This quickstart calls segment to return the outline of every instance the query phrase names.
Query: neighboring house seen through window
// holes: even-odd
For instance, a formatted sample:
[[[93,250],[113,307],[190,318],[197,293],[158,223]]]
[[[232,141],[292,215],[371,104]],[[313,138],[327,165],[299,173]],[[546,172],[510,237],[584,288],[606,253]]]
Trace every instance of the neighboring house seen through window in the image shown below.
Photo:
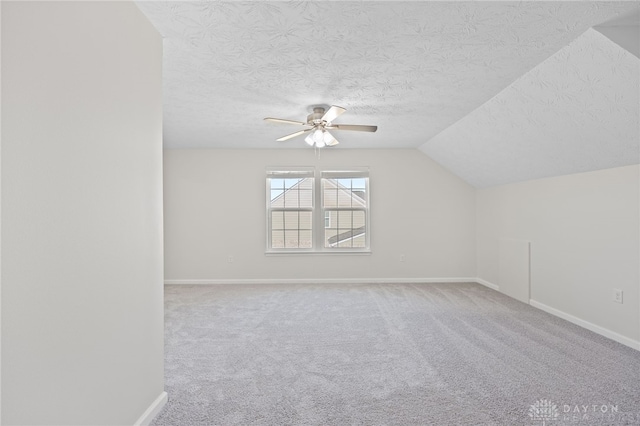
[[[277,172],[268,175],[268,190],[270,199],[268,205],[268,221],[270,249],[313,249],[313,225],[314,187],[313,171],[301,171]]]
[[[367,247],[367,210],[368,206],[367,197],[367,177],[335,172],[323,172],[322,177],[322,207],[325,217],[328,213],[330,218],[329,225],[325,230],[323,239],[325,248],[358,248],[362,249]]]
[[[267,175],[267,250],[273,252],[323,252],[346,251],[369,251],[369,182],[368,171],[321,171],[317,178],[314,168],[291,170],[268,170]]]

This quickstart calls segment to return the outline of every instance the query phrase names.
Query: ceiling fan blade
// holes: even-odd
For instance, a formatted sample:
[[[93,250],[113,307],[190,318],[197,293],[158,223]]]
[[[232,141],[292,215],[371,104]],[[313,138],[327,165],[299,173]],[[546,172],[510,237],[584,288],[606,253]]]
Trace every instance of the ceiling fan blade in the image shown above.
[[[325,113],[321,119],[322,120],[327,122],[331,122],[340,115],[346,111],[347,110],[343,108],[338,106],[332,105]]]
[[[313,129],[314,128],[308,128],[310,129],[306,129],[287,135],[282,137],[276,140],[277,141],[285,141],[287,140],[303,134],[304,133],[309,131]]]
[[[339,143],[329,132],[325,132],[330,136],[330,139],[327,141],[325,141],[325,145],[329,147],[331,147],[339,144]]]
[[[341,130],[359,131],[370,132],[376,132],[377,128],[377,126],[365,125],[360,125],[340,124],[333,124],[330,126],[326,128]]]
[[[283,119],[269,117],[265,117],[264,120],[273,122],[289,124],[303,125],[307,125],[307,123],[302,122],[298,121]]]

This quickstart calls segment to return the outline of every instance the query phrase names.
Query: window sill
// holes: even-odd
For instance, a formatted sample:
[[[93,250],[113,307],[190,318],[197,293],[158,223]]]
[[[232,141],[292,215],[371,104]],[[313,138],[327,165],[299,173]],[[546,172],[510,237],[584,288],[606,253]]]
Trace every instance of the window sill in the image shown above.
[[[315,251],[311,250],[307,251],[265,251],[265,256],[299,256],[318,255],[323,256],[327,255],[331,256],[340,255],[345,255],[349,256],[358,255],[370,255],[372,254],[371,250],[346,250],[324,251]]]

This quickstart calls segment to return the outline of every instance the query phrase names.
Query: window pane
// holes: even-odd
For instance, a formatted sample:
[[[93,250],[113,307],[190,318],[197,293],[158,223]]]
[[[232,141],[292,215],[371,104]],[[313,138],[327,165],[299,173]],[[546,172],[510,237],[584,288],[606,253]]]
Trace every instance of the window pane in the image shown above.
[[[349,189],[351,188],[351,185],[352,179],[346,178],[339,178],[341,179],[337,179],[337,184],[338,182],[339,187]]]
[[[283,190],[285,188],[284,185],[284,180],[282,179],[270,179],[270,185],[271,189],[279,189]]]
[[[270,192],[270,203],[272,207],[283,207],[283,203],[281,199],[280,199],[284,191],[282,190],[276,190],[272,189]]]
[[[287,189],[293,188],[295,186],[299,183],[300,179],[284,179],[284,187]]]
[[[287,190],[283,195],[284,200],[284,204],[283,207],[286,208],[298,208],[297,195],[290,190]]]
[[[354,248],[365,248],[366,246],[366,239],[365,234],[360,234],[360,235],[353,238],[352,243]]]
[[[366,195],[366,191],[364,189],[360,190],[361,189],[354,189],[352,192],[352,206],[355,207],[367,207]]]
[[[295,230],[285,230],[285,248],[299,248],[298,230],[297,229]]]
[[[284,212],[284,229],[290,230],[291,229],[298,229],[298,212],[296,211],[288,211]]]
[[[358,210],[354,211],[334,210],[327,210],[325,214],[331,218],[330,228],[325,228],[324,244],[325,248],[338,247],[345,247],[366,248],[366,243],[365,233],[366,231],[366,212]]]
[[[358,228],[363,226],[366,225],[366,218],[365,211],[352,211],[353,217],[352,219],[353,221],[353,226],[354,228]]]
[[[299,229],[304,230],[311,230],[312,228],[312,217],[313,215],[311,211],[302,211],[304,212],[299,212]]]
[[[313,211],[299,211],[277,211],[271,212],[270,233],[271,231],[271,248],[313,248],[313,237],[312,233],[313,223]]]
[[[334,229],[338,227],[337,218],[338,212],[334,210],[330,210],[325,212],[325,216],[328,216],[329,219],[327,228]]]
[[[313,206],[313,201],[312,190],[302,189],[301,188],[298,192],[299,202],[299,207],[304,208],[312,208]]]
[[[311,178],[304,178],[306,179],[302,179],[298,186],[301,189],[312,190],[313,188],[313,179]]]
[[[329,248],[335,246],[337,246],[337,230],[333,229],[327,229],[325,232],[325,239],[324,237],[325,242],[324,246],[325,248]]]
[[[284,229],[284,212],[280,211],[275,211],[277,212],[272,212],[271,219],[271,229],[278,230]]]
[[[366,188],[366,179],[362,178],[355,178],[357,179],[352,179],[352,190],[357,191],[357,190],[364,191]]]
[[[324,206],[330,208],[339,206],[338,205],[338,193],[337,189],[333,188],[325,190],[324,197]]]
[[[351,223],[350,216],[349,217],[350,212],[343,212],[335,210],[326,210],[325,213],[325,229],[335,230],[338,228],[346,228],[351,226],[350,223]],[[349,224],[340,224],[339,216],[342,216],[342,220],[347,222]],[[335,232],[331,234],[335,236]]]
[[[350,238],[344,238],[340,240],[338,244],[338,247],[342,248],[345,247],[352,247],[352,239]]]
[[[350,189],[343,188],[339,188],[338,193],[338,207],[349,208],[353,206],[353,195]]]
[[[352,212],[350,211],[339,211],[338,214],[337,227],[342,229],[351,228],[352,226]]]
[[[323,207],[336,207],[337,203],[338,191],[336,186],[332,184],[329,180],[325,180],[323,187]]]
[[[348,208],[357,207],[366,208],[367,190],[366,186],[367,178],[341,178],[339,179],[323,179],[323,206],[326,208],[337,207]]]
[[[285,248],[312,248],[312,232],[309,230],[285,230],[284,247]]]
[[[271,235],[271,247],[274,248],[284,248],[284,231],[280,230],[273,230]]]
[[[312,232],[309,230],[301,230],[299,233],[299,247],[302,248],[312,248]]]

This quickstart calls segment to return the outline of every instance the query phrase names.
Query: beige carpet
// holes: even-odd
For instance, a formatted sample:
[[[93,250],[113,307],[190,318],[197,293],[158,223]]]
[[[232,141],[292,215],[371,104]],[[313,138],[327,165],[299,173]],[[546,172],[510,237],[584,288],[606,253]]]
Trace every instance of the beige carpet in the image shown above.
[[[166,387],[170,400],[153,423],[159,425],[573,425],[640,424],[640,353],[476,284],[267,285],[166,286]]]

